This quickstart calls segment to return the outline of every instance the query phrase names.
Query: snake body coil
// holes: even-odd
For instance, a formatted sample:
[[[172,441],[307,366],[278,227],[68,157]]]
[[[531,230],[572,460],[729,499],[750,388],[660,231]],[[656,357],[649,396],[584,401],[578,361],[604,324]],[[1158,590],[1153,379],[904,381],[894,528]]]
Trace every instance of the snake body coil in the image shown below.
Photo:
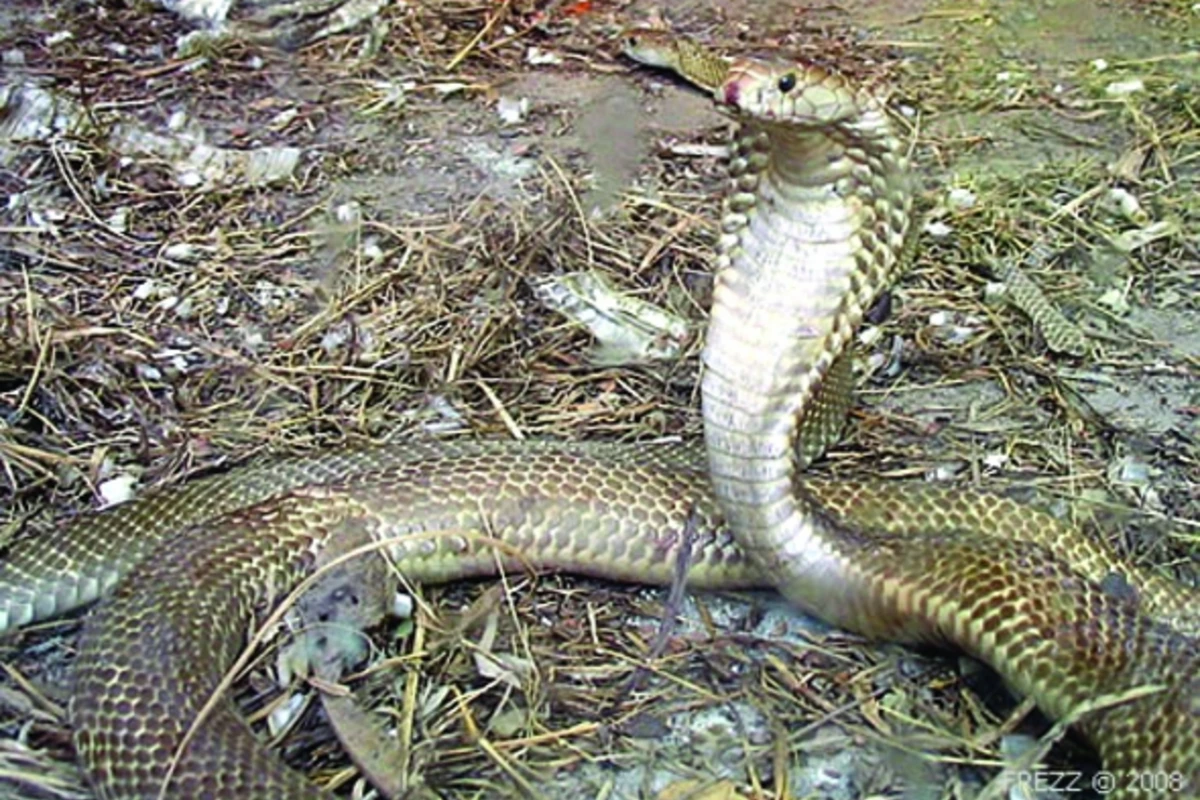
[[[1198,616],[1194,594],[1132,567],[1054,519],[994,496],[921,486],[824,483],[805,479],[792,457],[811,409],[871,299],[895,274],[912,212],[905,159],[875,99],[819,69],[738,61],[701,80],[742,122],[733,157],[703,381],[706,456],[687,446],[478,443],[330,453],[217,477],[175,493],[159,493],[74,525],[61,540],[32,539],[0,566],[0,629],[57,614],[116,589],[85,627],[71,712],[79,758],[102,798],[197,797],[294,799],[326,796],[260,747],[227,698],[219,701],[190,735],[191,725],[219,685],[256,615],[316,567],[361,546],[389,538],[396,564],[416,582],[449,580],[527,565],[628,581],[668,583],[689,504],[698,503],[700,522],[688,580],[697,588],[772,585],[816,615],[869,636],[958,647],[986,662],[1054,717],[1068,716],[1100,697],[1156,683],[1162,691],[1085,716],[1078,728],[1095,743],[1109,770],[1161,770],[1200,786],[1199,645],[1188,635]],[[1113,575],[1132,591],[1104,591]]]

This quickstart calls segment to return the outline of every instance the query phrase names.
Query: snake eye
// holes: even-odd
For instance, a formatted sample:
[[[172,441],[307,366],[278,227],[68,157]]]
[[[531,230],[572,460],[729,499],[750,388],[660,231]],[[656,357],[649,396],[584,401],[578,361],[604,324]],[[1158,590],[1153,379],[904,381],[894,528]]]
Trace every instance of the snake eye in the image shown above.
[[[633,48],[637,48],[640,42],[639,37],[635,35],[632,35],[626,38],[626,46]]]
[[[796,84],[796,79],[795,74],[789,72],[780,77],[777,84],[779,91],[786,94],[794,88]]]

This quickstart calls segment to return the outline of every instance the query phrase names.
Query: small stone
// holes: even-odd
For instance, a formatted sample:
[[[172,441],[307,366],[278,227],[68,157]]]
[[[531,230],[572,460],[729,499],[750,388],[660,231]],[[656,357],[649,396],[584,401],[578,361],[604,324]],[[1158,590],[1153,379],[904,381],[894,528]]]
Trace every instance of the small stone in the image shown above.
[[[413,598],[409,594],[397,592],[393,598],[391,613],[395,617],[401,619],[406,619],[411,617],[413,612],[414,606]]]

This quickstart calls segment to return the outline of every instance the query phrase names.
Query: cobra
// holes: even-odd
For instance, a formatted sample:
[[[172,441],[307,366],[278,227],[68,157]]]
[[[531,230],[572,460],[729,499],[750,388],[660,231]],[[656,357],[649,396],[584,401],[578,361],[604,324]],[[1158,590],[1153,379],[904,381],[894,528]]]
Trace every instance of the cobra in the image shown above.
[[[416,582],[447,581],[529,566],[653,584],[669,583],[681,530],[693,504],[699,521],[688,580],[697,589],[772,585],[803,608],[835,624],[876,638],[957,648],[985,662],[1055,719],[1069,717],[1097,699],[1149,684],[1158,691],[1085,715],[1077,725],[1112,771],[1159,770],[1200,778],[1195,593],[1124,562],[1102,545],[1048,516],[994,495],[921,485],[819,481],[804,474],[805,463],[835,435],[848,391],[845,350],[871,299],[898,274],[911,225],[910,167],[879,100],[841,77],[816,67],[742,60],[724,63],[712,96],[741,123],[733,143],[702,385],[705,432],[703,446],[484,442],[329,452],[215,476],[80,520],[53,536],[28,539],[0,567],[0,618],[7,630],[106,597],[84,626],[70,715],[78,758],[103,798],[319,798],[328,796],[260,746],[226,697],[191,729],[245,642],[245,632],[260,612],[320,565],[383,540],[392,562]],[[1134,591],[1105,591],[1113,575]]]

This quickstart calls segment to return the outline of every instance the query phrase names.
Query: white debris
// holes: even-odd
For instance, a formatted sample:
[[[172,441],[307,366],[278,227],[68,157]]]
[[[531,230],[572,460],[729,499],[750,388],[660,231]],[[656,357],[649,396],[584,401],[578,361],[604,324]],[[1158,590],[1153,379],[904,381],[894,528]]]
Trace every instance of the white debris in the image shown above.
[[[200,256],[200,249],[193,244],[184,242],[168,245],[163,252],[163,256],[168,259],[177,261],[192,262],[198,260]]]
[[[468,84],[461,82],[440,82],[429,85],[434,92],[443,97],[458,93],[466,89]]]
[[[128,207],[122,206],[115,210],[105,221],[106,226],[112,231],[116,233],[126,233],[128,229],[129,218],[131,213]]]
[[[384,258],[384,253],[377,238],[371,237],[363,242],[361,249],[361,254],[364,260],[370,263],[377,263]]]
[[[190,297],[186,297],[181,300],[173,309],[175,316],[180,319],[189,319],[193,317],[195,313],[195,301]]]
[[[1009,288],[1007,284],[1003,282],[990,281],[985,284],[983,293],[984,301],[991,305],[1007,302],[1006,298]]]
[[[394,618],[401,619],[406,619],[411,618],[414,608],[413,598],[407,593],[396,592],[393,598],[391,613]]]
[[[1130,455],[1126,455],[1116,460],[1110,468],[1110,479],[1123,484],[1145,487],[1149,484],[1151,476],[1151,470],[1148,464]]]
[[[56,45],[73,39],[73,33],[69,31],[60,31],[47,37],[44,44],[49,48],[53,47]]]
[[[1091,63],[1093,70],[1097,72],[1102,72],[1108,69],[1109,64],[1104,58],[1096,58]]]
[[[1130,310],[1130,305],[1126,297],[1126,293],[1123,289],[1114,287],[1103,293],[1096,301],[1097,304],[1106,307],[1120,315],[1127,314]]]
[[[98,486],[98,491],[106,507],[126,502],[134,496],[133,488],[137,481],[135,476],[128,474],[122,474],[101,482]]]
[[[351,326],[344,322],[337,325],[327,332],[322,338],[320,344],[321,348],[328,354],[333,354],[349,342],[351,335]]]
[[[268,727],[273,737],[277,736],[291,727],[299,717],[307,704],[306,696],[300,693],[293,693],[285,702],[278,705],[268,716]]]
[[[221,40],[224,34],[220,30],[214,29],[196,29],[176,37],[174,55],[178,60],[196,59],[196,63],[205,63],[204,53],[211,50],[212,44]]]
[[[266,345],[266,338],[262,331],[256,327],[250,326],[245,326],[242,331],[241,336],[244,347],[248,350],[253,351],[261,350]]]
[[[429,430],[453,430],[460,429],[464,424],[464,416],[454,406],[452,402],[444,395],[438,394],[428,398],[427,409],[437,415],[444,423],[448,422],[451,425],[438,428],[432,428]]]
[[[1109,84],[1106,88],[1106,93],[1110,96],[1117,97],[1126,96],[1143,91],[1145,87],[1144,81],[1140,79],[1130,79],[1132,80],[1114,82]]]
[[[537,298],[546,305],[587,328],[598,343],[591,353],[592,363],[605,366],[636,364],[677,358],[688,339],[690,331],[687,321],[675,314],[619,290],[604,275],[579,272],[532,281]]]
[[[203,175],[195,171],[188,170],[177,174],[176,178],[179,184],[185,188],[194,188],[201,185],[204,181]]]
[[[90,128],[90,119],[74,103],[33,84],[0,84],[0,166],[8,165],[21,153],[25,151],[24,144],[29,141],[56,142],[65,136],[87,132]]]
[[[339,223],[357,225],[361,224],[361,206],[356,202],[345,202],[337,205],[334,209],[334,214],[335,220]]]
[[[529,100],[524,97],[517,99],[502,95],[497,102],[497,110],[503,125],[511,125],[519,123],[525,119],[530,107]]]
[[[955,325],[950,327],[945,339],[947,343],[956,345],[965,343],[971,339],[977,332],[979,328],[962,325]]]
[[[140,379],[153,382],[158,382],[162,380],[163,376],[161,370],[152,364],[140,363],[135,366],[135,372]]]
[[[861,327],[858,337],[858,341],[864,346],[870,346],[879,340],[882,335],[882,330],[879,326],[871,325]]]
[[[1174,235],[1179,232],[1179,226],[1177,222],[1169,220],[1163,220],[1144,227],[1132,229],[1123,232],[1112,238],[1112,244],[1119,250],[1126,253],[1130,253],[1158,239]]]
[[[1149,222],[1149,215],[1142,207],[1137,197],[1122,187],[1114,187],[1107,193],[1107,201],[1110,207],[1135,224],[1144,225]]]
[[[926,472],[925,479],[934,482],[941,482],[955,479],[962,471],[961,465],[944,464],[937,466]]]
[[[210,23],[219,23],[225,21],[233,4],[234,0],[159,0],[161,6],[167,10],[173,12],[186,19]]]
[[[301,153],[300,148],[290,147],[268,147],[250,151],[244,165],[244,176],[249,185],[261,185],[283,179],[291,175],[298,163]],[[230,159],[233,163],[236,159]]]
[[[935,238],[944,238],[951,234],[954,229],[949,225],[940,221],[932,221],[925,224],[923,228],[924,232]]]
[[[929,324],[934,327],[942,327],[950,323],[950,316],[948,312],[944,311],[936,311],[931,314],[929,318]]]
[[[184,355],[177,351],[167,350],[155,354],[156,358],[166,361],[166,365],[169,372],[176,375],[186,374],[189,369],[188,361]]]
[[[109,146],[121,153],[119,163],[124,169],[138,162],[131,154],[144,155],[171,162],[179,184],[185,187],[206,186],[243,186],[269,183],[288,178],[298,164],[301,152],[298,148],[272,147],[243,150],[216,147],[205,143],[205,130],[181,110],[176,110],[166,121],[166,133],[143,127],[134,120],[116,123],[108,133]],[[90,118],[75,100],[32,85],[0,84],[0,166],[9,164],[29,141],[66,144],[69,136],[88,132],[91,128]]]
[[[407,81],[378,80],[371,83],[371,101],[362,107],[360,113],[365,116],[371,116],[383,113],[389,113],[403,110],[407,104],[408,93],[417,86],[413,81]]]
[[[147,300],[155,296],[158,290],[156,283],[153,279],[147,279],[137,286],[133,292],[133,297],[138,300]]]
[[[536,66],[562,64],[562,58],[555,53],[543,50],[537,47],[529,47],[526,52],[525,59],[528,64]]]
[[[960,187],[955,187],[948,191],[946,201],[949,208],[953,210],[959,210],[968,209],[974,207],[977,201],[976,195],[968,189]]]
[[[299,109],[292,107],[281,111],[272,117],[267,123],[267,128],[271,130],[282,130],[299,116]]]

